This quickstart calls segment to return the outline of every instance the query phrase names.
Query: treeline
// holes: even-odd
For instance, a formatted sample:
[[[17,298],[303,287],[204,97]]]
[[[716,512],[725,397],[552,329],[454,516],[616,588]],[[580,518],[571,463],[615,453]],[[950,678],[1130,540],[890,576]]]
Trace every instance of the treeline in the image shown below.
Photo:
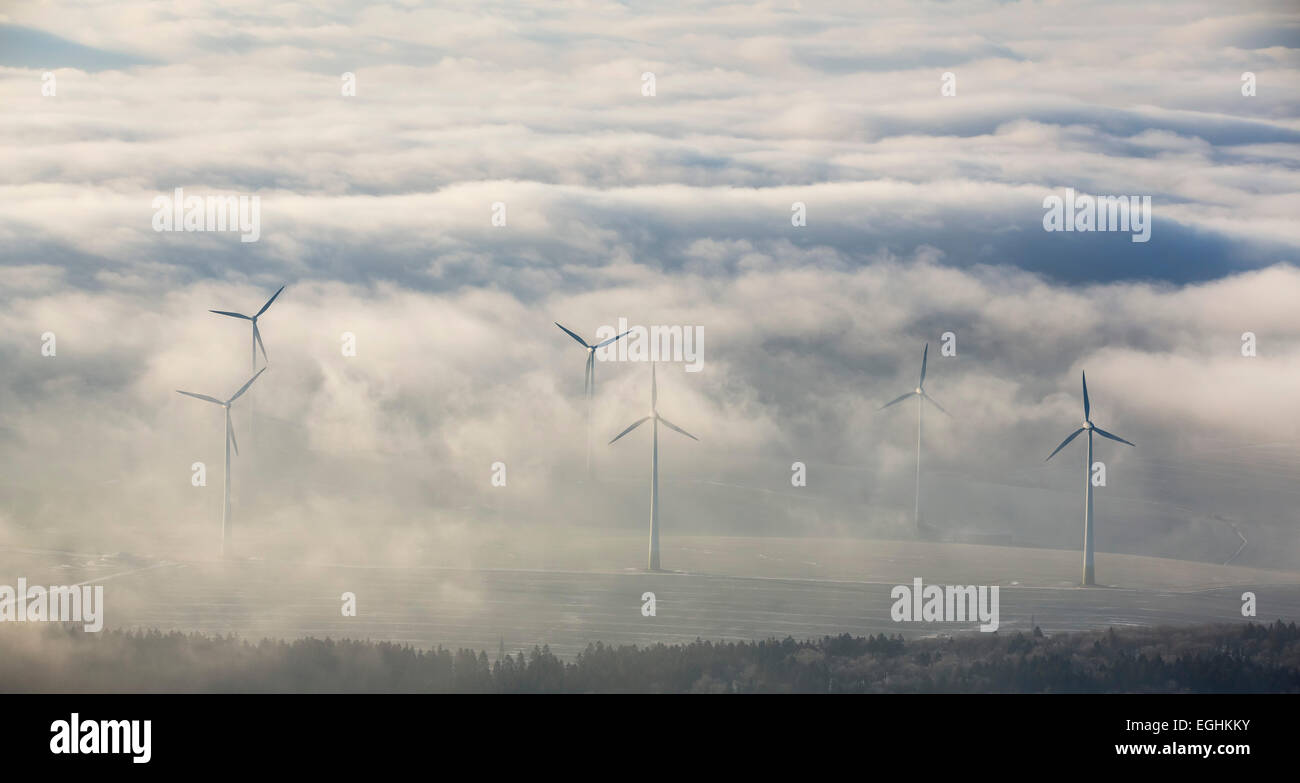
[[[394,643],[306,638],[290,642],[153,631],[84,633],[78,625],[0,625],[0,692],[452,692],[465,693],[708,692],[727,693],[776,692],[863,693],[910,692],[1300,692],[1300,634],[1295,623],[1275,623],[1058,634],[972,634],[943,639],[905,641],[901,636],[835,637],[804,641],[790,639],[740,643],[695,642],[687,645],[621,646],[591,645],[572,660],[561,660],[545,646],[515,653],[416,648]]]

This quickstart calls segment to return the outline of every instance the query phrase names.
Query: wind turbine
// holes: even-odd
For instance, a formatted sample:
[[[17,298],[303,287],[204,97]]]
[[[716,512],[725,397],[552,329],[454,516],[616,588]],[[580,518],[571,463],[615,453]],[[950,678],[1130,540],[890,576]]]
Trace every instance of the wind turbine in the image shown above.
[[[584,381],[584,393],[587,409],[586,438],[586,463],[588,478],[591,474],[591,408],[594,395],[594,350],[610,345],[622,337],[627,335],[631,330],[607,339],[595,345],[588,344],[585,340],[571,330],[555,321],[555,325],[570,336],[587,350],[588,354],[586,365]]]
[[[1094,534],[1093,489],[1091,479],[1091,471],[1093,459],[1093,433],[1134,447],[1133,443],[1106,431],[1092,423],[1090,416],[1090,404],[1086,382],[1086,373],[1082,373],[1082,382],[1084,413],[1084,425],[1070,435],[1046,458],[1045,462],[1054,456],[1080,434],[1087,431],[1088,435],[1088,442],[1085,466],[1085,491],[1083,585],[1094,585]]]
[[[256,370],[256,354],[259,347],[262,351],[265,363],[270,364],[267,356],[258,325],[258,318],[263,315],[283,290],[285,286],[282,285],[267,301],[257,313],[251,316],[236,312],[212,310],[210,312],[226,316],[248,320],[252,322],[252,370]]]
[[[232,403],[247,391],[253,383],[267,368],[263,367],[244,384],[234,395],[224,401],[205,395],[178,390],[178,393],[222,406],[225,410],[225,455],[224,498],[222,520],[222,558],[228,555],[230,539],[230,507],[231,473],[230,452],[233,445],[237,456],[238,448],[231,420],[230,408]]]
[[[662,422],[665,426],[697,441],[699,439],[659,415],[657,411],[657,387],[655,375],[655,365],[652,361],[651,409],[648,415],[636,421],[608,442],[612,444],[648,420],[653,421],[652,480],[650,510],[649,571],[660,571],[660,564],[658,510],[658,425]]]
[[[229,311],[210,310],[210,312],[226,316],[248,320],[252,322],[251,371],[257,371],[256,354],[260,346],[264,359],[264,366],[269,366],[269,358],[262,340],[258,323],[259,316],[263,315],[284,289],[283,284],[267,301],[255,315],[251,316]],[[252,407],[253,398],[250,398],[249,423],[249,430],[252,435],[257,435],[253,428],[254,420],[254,411]]]
[[[924,347],[922,364],[918,386],[913,390],[900,396],[881,407],[882,410],[913,397],[917,398],[917,449],[914,518],[915,533],[920,537],[919,506],[921,465],[922,437],[922,417],[925,401],[931,402],[940,412],[951,417],[946,410],[924,391],[924,381],[926,377],[928,358],[928,341]]]

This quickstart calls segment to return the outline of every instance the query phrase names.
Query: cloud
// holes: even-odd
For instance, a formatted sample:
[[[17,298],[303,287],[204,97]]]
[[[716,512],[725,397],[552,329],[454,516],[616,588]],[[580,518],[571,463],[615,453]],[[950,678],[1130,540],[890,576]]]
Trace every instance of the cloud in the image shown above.
[[[1269,444],[1298,438],[1288,408],[1300,387],[1291,304],[1300,269],[1279,266],[1192,287],[1118,283],[1076,289],[1002,266],[957,270],[921,256],[821,268],[765,266],[727,278],[649,269],[589,291],[530,300],[476,286],[437,294],[386,284],[305,283],[289,287],[261,322],[272,366],[234,413],[243,452],[234,465],[242,528],[280,548],[302,546],[290,533],[310,527],[315,541],[413,526],[431,536],[446,526],[510,524],[531,535],[576,521],[603,532],[639,531],[644,515],[646,442],[634,436],[595,450],[599,484],[585,485],[580,351],[550,322],[557,319],[590,336],[603,323],[699,325],[705,333],[704,372],[687,374],[679,363],[660,367],[660,411],[701,439],[662,438],[666,514],[679,532],[851,535],[897,533],[910,501],[915,424],[909,404],[880,412],[877,407],[915,385],[921,342],[931,342],[928,389],[954,417],[930,416],[926,431],[926,518],[954,532],[998,532],[1041,545],[1070,546],[1076,535],[1075,452],[1044,466],[1041,459],[1082,418],[1077,375],[1088,371],[1096,421],[1140,445],[1139,449],[1099,444],[1113,485],[1098,496],[1109,520],[1100,537],[1106,547],[1172,556],[1202,554],[1205,536],[1183,535],[1172,521],[1222,514],[1280,535],[1291,549],[1254,553],[1261,561],[1282,562],[1293,554],[1291,481],[1252,472],[1248,459]],[[3,320],[5,468],[12,505],[28,536],[85,535],[105,545],[137,535],[146,550],[185,528],[200,542],[219,514],[221,412],[173,393],[178,388],[225,398],[249,375],[247,325],[205,313],[208,308],[253,309],[268,293],[255,285],[203,281],[164,293],[66,290],[11,298]],[[594,429],[598,445],[642,414],[648,402],[648,368],[642,363],[598,363]],[[490,465],[500,460],[508,467],[508,490],[492,489]],[[809,489],[788,484],[793,461],[809,465]],[[1241,334],[1251,329],[1259,338],[1259,357],[1241,357]],[[194,461],[209,465],[209,489],[189,485]],[[58,357],[41,356],[41,334],[57,334]],[[940,334],[955,333],[957,356],[940,356]],[[991,484],[1005,489],[993,505],[975,503]],[[340,351],[344,331],[356,336],[356,358]],[[751,501],[772,492],[794,507]],[[725,253],[762,254],[762,247],[736,247]],[[1244,498],[1227,489],[1254,483]]]
[[[931,342],[931,391],[955,416],[926,419],[926,517],[952,532],[1002,532],[1031,545],[1077,546],[1077,458],[1040,461],[1079,419],[1078,374],[1087,369],[1102,424],[1140,447],[1101,446],[1113,484],[1099,498],[1101,548],[1215,560],[1238,541],[1217,515],[1241,521],[1255,542],[1241,561],[1294,567],[1298,539],[1291,530],[1296,268],[1298,66],[1293,15],[1281,4],[950,4],[937,16],[906,2],[657,7],[653,16],[616,4],[534,10],[505,3],[459,9],[337,3],[309,6],[237,3],[185,12],[132,1],[108,5],[14,4],[3,29],[61,41],[42,62],[10,61],[0,68],[0,95],[13,110],[1,149],[0,282],[0,463],[5,469],[7,540],[204,552],[219,508],[220,416],[174,389],[225,396],[248,376],[247,332],[205,310],[254,307],[283,282],[290,286],[264,322],[272,367],[235,417],[242,447],[235,475],[241,530],[271,550],[401,558],[480,536],[549,535],[565,526],[625,532],[643,528],[646,445],[639,435],[598,450],[599,485],[584,485],[580,354],[550,322],[571,323],[585,334],[618,320],[705,328],[705,372],[662,368],[663,412],[702,441],[664,437],[665,531],[800,535],[905,534],[915,460],[912,411],[875,409],[913,386],[922,343]],[[1043,197],[1065,191],[1152,196],[1153,239],[1042,231]],[[242,244],[235,234],[153,232],[153,198],[179,187],[194,195],[259,195],[262,239]],[[645,367],[600,365],[594,431],[613,435],[645,409]],[[807,491],[788,485],[792,461],[810,466]],[[508,464],[509,491],[489,486],[489,465]],[[956,333],[958,356],[934,358],[942,333]],[[195,460],[211,467],[207,489],[189,484]],[[138,53],[109,68],[89,51]],[[1259,357],[1240,356],[1245,331],[1258,335]],[[1242,72],[1257,73],[1258,95],[1241,96]],[[57,335],[58,357],[40,355],[44,332]],[[57,74],[57,96],[40,94],[44,70]],[[940,76],[955,73],[957,95],[940,96]],[[340,354],[344,331],[357,336],[357,357]],[[807,227],[791,225],[792,203],[807,206]],[[341,95],[342,73],[356,75],[357,95]],[[506,204],[507,226],[491,225],[494,203]],[[656,96],[641,95],[645,71],[656,74]]]

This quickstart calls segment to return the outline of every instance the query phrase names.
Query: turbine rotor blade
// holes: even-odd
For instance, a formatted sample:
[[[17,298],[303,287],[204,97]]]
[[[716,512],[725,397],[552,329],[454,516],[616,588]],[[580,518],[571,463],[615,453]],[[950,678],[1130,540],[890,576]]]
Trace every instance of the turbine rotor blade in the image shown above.
[[[585,383],[584,392],[588,399],[594,396],[594,353],[589,352],[585,370]]]
[[[905,400],[915,395],[915,392],[909,392],[889,402],[882,406],[877,410],[882,410]]]
[[[595,346],[596,348],[600,348],[608,345],[629,334],[630,334],[631,330],[628,331],[605,340]]]
[[[557,322],[554,324],[561,329],[585,348],[590,348],[590,346],[580,337],[575,333]]]
[[[645,416],[632,424],[610,441],[609,444],[613,443],[627,434],[651,418],[651,416]]]
[[[269,358],[260,334],[260,330],[255,319],[253,320],[253,336],[257,344],[260,348],[263,354],[265,363],[269,365]]]
[[[264,367],[253,376],[228,400],[226,404],[232,403],[242,395],[262,373],[266,371],[267,367]]]
[[[282,285],[254,316],[254,318],[261,316],[271,305],[284,289],[286,287]]]
[[[205,395],[187,392],[185,391],[177,390],[177,393],[224,406],[225,403],[215,398]]]
[[[923,353],[923,360],[918,387],[923,387],[924,381],[926,376],[928,355],[928,343],[927,341]]]
[[[1106,438],[1129,445],[1135,447],[1134,443],[1103,430],[1100,428],[1094,425],[1093,429],[1100,435]]]
[[[697,437],[693,435],[681,428],[675,425],[660,415],[659,422],[672,429],[697,441],[700,441]]]
[[[1060,451],[1081,433],[1085,431],[1085,428],[1080,428],[1069,436],[1044,460],[1045,462],[1051,459],[1054,455]]]
[[[1086,372],[1082,374],[1082,382],[1083,398],[1085,414],[1085,421],[1090,421],[1090,402],[1086,382]]]
[[[234,449],[236,455],[237,457],[239,453],[237,441],[229,415],[227,415],[227,435]]]
[[[244,319],[247,320],[252,320],[252,318],[246,315],[239,313],[226,311],[210,310],[209,312],[226,316]]]
[[[923,398],[928,401],[932,404],[939,410],[943,413],[951,418],[953,416],[931,397],[928,393],[922,392]]]

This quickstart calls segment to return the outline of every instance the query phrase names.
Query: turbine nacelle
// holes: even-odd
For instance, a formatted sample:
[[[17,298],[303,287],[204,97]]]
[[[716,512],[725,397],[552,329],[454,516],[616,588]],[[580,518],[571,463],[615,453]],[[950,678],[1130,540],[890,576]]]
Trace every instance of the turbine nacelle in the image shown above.
[[[921,372],[918,384],[912,391],[901,395],[882,406],[880,410],[884,409],[914,397],[920,398],[918,404],[923,406],[926,401],[946,415],[952,416],[924,390],[924,383],[928,361],[928,343],[924,346]]]
[[[589,401],[594,394],[594,365],[595,359],[594,354],[595,350],[609,345],[627,335],[631,330],[595,344],[589,344],[579,335],[558,322],[554,322],[557,327],[567,334],[584,348],[588,355],[585,371],[584,382],[584,395]]]
[[[652,363],[651,405],[647,414],[629,426],[608,442],[612,444],[626,435],[647,421],[654,421],[694,440],[700,439],[674,424],[662,416],[657,411],[657,384],[655,370],[655,363]]]
[[[267,368],[265,367],[256,373],[236,392],[229,398],[224,401],[210,396],[179,390],[178,393],[218,405],[225,410],[226,428],[226,442],[234,447],[235,453],[238,454],[238,447],[230,417],[232,403],[245,393]]]
[[[1049,460],[1059,452],[1079,435],[1088,432],[1090,439],[1093,432],[1101,437],[1131,446],[1136,446],[1131,442],[1105,430],[1094,424],[1091,420],[1091,407],[1086,382],[1086,374],[1082,374],[1082,383],[1084,410],[1084,419],[1080,428],[1067,436],[1045,460]]]
[[[256,352],[260,347],[265,362],[269,365],[269,358],[262,340],[258,323],[259,316],[263,315],[284,289],[283,284],[252,317],[238,312],[213,310],[209,312],[226,316],[250,321],[252,326],[253,352],[253,362],[254,370],[256,364],[255,360]]]

